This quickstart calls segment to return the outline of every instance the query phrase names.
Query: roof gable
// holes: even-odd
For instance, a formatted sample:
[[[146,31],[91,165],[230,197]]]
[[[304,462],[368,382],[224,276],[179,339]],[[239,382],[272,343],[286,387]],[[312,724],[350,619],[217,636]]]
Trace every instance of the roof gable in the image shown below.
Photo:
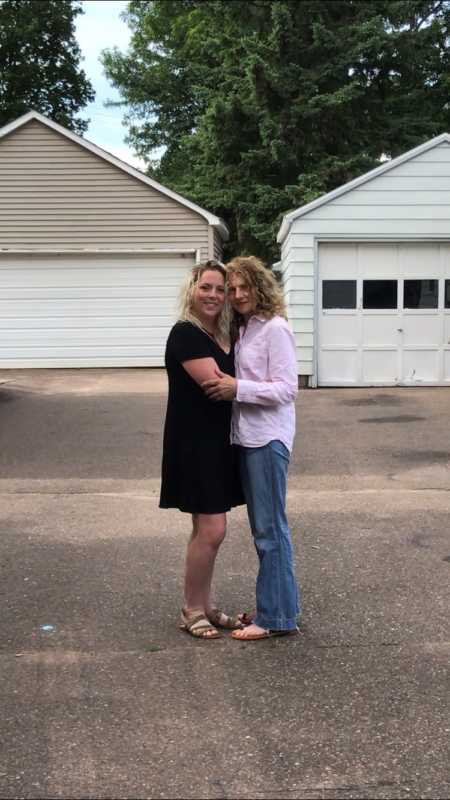
[[[230,234],[224,222],[218,217],[147,176],[142,172],[91,142],[83,138],[36,111],[31,111],[0,129],[0,140],[14,131],[33,120],[37,121],[60,134],[123,171],[150,187],[200,215],[212,226],[217,229],[223,239],[227,240]]]
[[[394,169],[404,163],[413,160],[424,153],[443,144],[450,144],[450,134],[444,133],[410,150],[394,159],[387,161],[380,166],[339,187],[309,203],[284,215],[277,237],[277,242],[282,243],[289,231],[293,221],[301,217],[344,194],[353,190]]]

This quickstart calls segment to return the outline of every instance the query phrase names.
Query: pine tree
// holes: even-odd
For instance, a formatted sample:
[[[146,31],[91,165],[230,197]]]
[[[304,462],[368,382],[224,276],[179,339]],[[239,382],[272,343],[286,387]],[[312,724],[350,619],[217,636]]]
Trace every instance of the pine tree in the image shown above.
[[[103,55],[107,74],[121,93],[128,112],[129,141],[149,163],[155,177],[225,218],[232,231],[231,252],[255,252],[267,258],[277,257],[275,234],[283,214],[378,164],[381,157],[392,157],[449,128],[450,53],[447,40],[450,4],[441,0],[162,0],[129,3],[127,17],[133,35],[129,52],[108,51]],[[150,160],[157,147],[166,148],[159,164]]]

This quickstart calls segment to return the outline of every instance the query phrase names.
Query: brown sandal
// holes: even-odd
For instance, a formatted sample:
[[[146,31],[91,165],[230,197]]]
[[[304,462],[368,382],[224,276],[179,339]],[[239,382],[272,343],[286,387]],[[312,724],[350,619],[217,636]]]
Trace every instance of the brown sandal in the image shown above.
[[[238,619],[241,623],[242,626],[247,626],[253,623],[254,619],[256,616],[256,609],[255,611],[248,613],[249,612],[244,612],[240,614],[238,614]]]
[[[213,625],[224,629],[231,630],[242,629],[243,625],[239,615],[235,616],[230,616],[217,608],[212,608],[208,614],[208,618]]]
[[[220,638],[220,634],[206,617],[203,611],[200,611],[187,615],[183,608],[181,615],[180,628],[196,638],[207,639],[215,639]]]

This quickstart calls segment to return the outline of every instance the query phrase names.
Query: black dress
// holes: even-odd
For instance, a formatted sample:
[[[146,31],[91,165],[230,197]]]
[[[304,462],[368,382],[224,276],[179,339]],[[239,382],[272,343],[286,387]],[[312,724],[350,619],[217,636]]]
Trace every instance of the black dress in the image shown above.
[[[197,326],[189,322],[177,322],[172,329],[167,340],[165,360],[169,383],[169,393],[164,432],[161,493],[160,508],[177,508],[184,512],[212,514],[226,512],[232,507],[244,503],[239,477],[236,447],[230,444],[231,402],[209,400],[200,387],[189,375],[183,367],[182,362],[191,359],[213,357],[221,371],[234,375],[234,360],[232,351],[228,354],[210,337]]]

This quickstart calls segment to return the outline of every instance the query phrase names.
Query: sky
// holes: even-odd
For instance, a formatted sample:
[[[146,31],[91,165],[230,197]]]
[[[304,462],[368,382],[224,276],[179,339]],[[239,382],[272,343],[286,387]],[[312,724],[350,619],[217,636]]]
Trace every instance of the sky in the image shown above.
[[[82,66],[91,82],[96,93],[95,101],[87,105],[80,114],[82,118],[91,120],[84,137],[90,141],[139,169],[145,169],[144,163],[135,156],[129,146],[125,143],[126,129],[122,124],[124,108],[105,108],[105,100],[120,100],[119,95],[105,77],[99,58],[101,50],[115,46],[122,50],[127,49],[131,33],[125,22],[120,19],[120,13],[127,7],[126,0],[84,0],[82,4],[85,13],[78,16],[76,23],[76,36],[84,58]]]

